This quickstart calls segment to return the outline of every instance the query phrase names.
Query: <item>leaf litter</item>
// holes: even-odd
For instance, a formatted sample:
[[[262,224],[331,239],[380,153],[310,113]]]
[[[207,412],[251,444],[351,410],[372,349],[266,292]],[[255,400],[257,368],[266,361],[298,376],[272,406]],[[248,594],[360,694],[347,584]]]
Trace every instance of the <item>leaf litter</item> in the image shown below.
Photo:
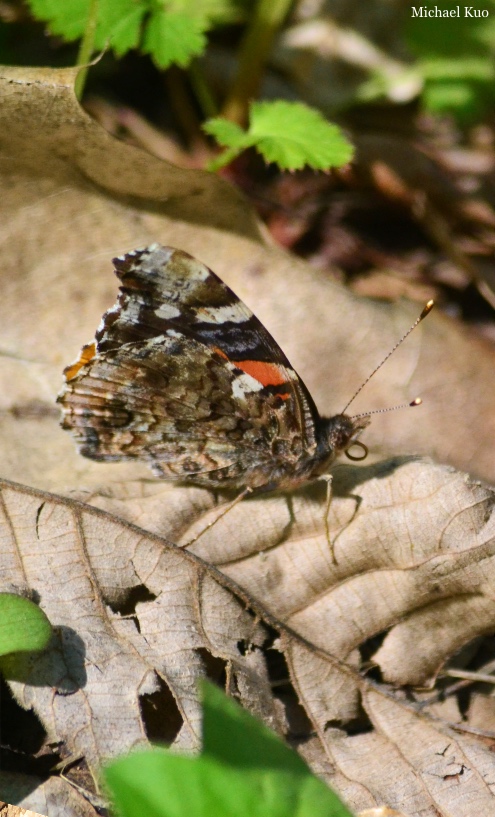
[[[359,649],[376,635],[388,631],[381,648],[367,659],[392,680],[394,662],[402,671],[401,684],[427,682],[466,635],[466,626],[456,607],[458,597],[472,596],[484,614],[469,625],[471,639],[495,627],[495,607],[490,602],[491,573],[495,562],[491,492],[448,469],[413,460],[372,467],[356,481],[355,468],[346,467],[338,480],[345,496],[336,495],[330,513],[332,539],[341,538],[333,564],[320,515],[325,503],[302,490],[289,539],[262,551],[257,529],[266,512],[264,499],[239,504],[196,542],[194,554],[136,526],[81,503],[4,483],[2,490],[4,529],[11,531],[8,570],[10,583],[34,591],[57,631],[53,649],[34,660],[27,682],[10,682],[21,705],[36,710],[51,740],[63,741],[70,752],[84,755],[94,772],[103,760],[147,742],[146,726],[139,705],[140,697],[154,694],[162,682],[171,690],[182,722],[172,745],[196,748],[201,730],[196,680],[207,675],[212,659],[220,660],[240,701],[290,740],[292,724],[270,682],[270,663],[262,648],[283,652],[288,676],[318,738],[320,759],[335,763],[329,783],[337,772],[354,784],[339,791],[357,809],[385,803],[399,808],[406,794],[415,807],[407,813],[447,813],[453,792],[448,762],[465,766],[468,801],[486,809],[492,795],[477,766],[488,769],[493,762],[490,751],[470,735],[459,733],[360,673]],[[453,635],[429,645],[429,661],[418,678],[418,657],[410,667],[411,638],[401,637],[400,629],[409,626],[420,644],[428,639],[429,616],[436,614],[441,599],[444,625]],[[346,735],[344,724],[362,718],[363,707],[370,725],[361,735]],[[286,499],[279,497],[269,513],[270,522],[285,514]],[[146,587],[147,597],[123,615],[132,593]],[[367,775],[350,772],[366,748]],[[223,549],[211,558],[206,537],[212,536]],[[356,514],[347,495],[354,479],[353,495],[359,497],[360,513]],[[438,761],[439,745],[457,749]],[[231,530],[242,529],[245,541],[238,542]],[[354,801],[353,785],[366,790]],[[384,755],[389,765],[385,777],[382,768]],[[357,746],[357,756],[349,757],[350,747]]]

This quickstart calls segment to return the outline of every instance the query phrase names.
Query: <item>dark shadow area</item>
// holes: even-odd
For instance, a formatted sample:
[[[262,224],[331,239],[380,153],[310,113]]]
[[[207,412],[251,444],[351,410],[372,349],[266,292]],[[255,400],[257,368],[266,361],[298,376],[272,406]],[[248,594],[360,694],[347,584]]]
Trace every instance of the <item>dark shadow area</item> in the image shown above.
[[[1,751],[3,752],[7,747],[13,751],[21,754],[34,755],[39,752],[45,741],[46,733],[39,720],[33,712],[23,709],[15,700],[5,680],[0,675],[0,725]],[[21,769],[27,773],[35,773],[32,769]],[[6,768],[2,761],[1,768]],[[40,774],[39,768],[36,773]]]
[[[45,686],[54,688],[58,694],[72,694],[85,686],[87,679],[85,666],[86,654],[85,644],[79,635],[71,628],[63,626],[54,629],[50,642],[46,649],[41,652],[17,653],[9,659],[9,663],[4,665],[3,669],[6,680],[16,680],[37,687]]]

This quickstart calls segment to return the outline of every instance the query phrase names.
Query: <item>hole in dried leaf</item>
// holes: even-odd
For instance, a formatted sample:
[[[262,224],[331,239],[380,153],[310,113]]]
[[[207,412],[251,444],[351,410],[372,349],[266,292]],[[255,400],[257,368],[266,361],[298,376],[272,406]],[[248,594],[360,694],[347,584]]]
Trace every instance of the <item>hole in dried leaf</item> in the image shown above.
[[[156,595],[152,594],[145,585],[139,585],[130,589],[125,596],[117,600],[106,600],[112,611],[122,616],[131,617],[136,611],[137,603],[153,601],[156,599]],[[136,625],[139,631],[139,624],[136,618]]]
[[[176,737],[182,725],[183,721],[174,697],[162,678],[157,677],[158,691],[140,696],[140,709],[147,736],[150,741],[168,744],[172,743]]]
[[[212,655],[209,651],[204,648],[199,648],[194,651],[200,656],[205,668],[208,678],[215,683],[219,684],[220,686],[225,687],[227,668],[227,662],[223,659]]]
[[[382,680],[381,673],[378,667],[373,662],[373,657],[382,645],[385,638],[389,630],[385,630],[376,634],[362,643],[359,647],[359,651],[361,656],[363,665],[366,670],[366,675],[376,680]]]
[[[267,669],[274,697],[278,699],[284,708],[285,717],[289,731],[290,740],[296,743],[306,740],[313,731],[313,726],[298,698],[291,681],[288,667],[285,656],[275,645],[279,635],[276,631],[266,627],[270,636],[264,647],[264,652]]]
[[[360,704],[359,707],[358,712],[355,718],[345,723],[345,730],[349,736],[353,736],[357,735],[366,734],[374,731],[374,728],[367,714]],[[325,731],[336,728],[342,731],[343,725],[341,721],[330,720],[325,723],[324,728]]]
[[[279,687],[284,686],[288,686],[292,687],[288,667],[284,654],[275,647],[273,642],[278,637],[278,633],[272,632],[273,638],[264,645],[267,668],[270,680],[275,690]]]
[[[245,656],[249,651],[250,646],[249,643],[244,640],[241,640],[237,642],[237,647],[241,656]]]
[[[28,711],[20,707],[14,699],[6,682],[0,677],[0,731],[2,742],[0,753],[0,768],[4,771],[10,770],[30,774],[34,774],[42,777],[47,775],[54,764],[60,760],[60,756],[47,748],[46,741],[46,734],[40,722],[32,711]]]

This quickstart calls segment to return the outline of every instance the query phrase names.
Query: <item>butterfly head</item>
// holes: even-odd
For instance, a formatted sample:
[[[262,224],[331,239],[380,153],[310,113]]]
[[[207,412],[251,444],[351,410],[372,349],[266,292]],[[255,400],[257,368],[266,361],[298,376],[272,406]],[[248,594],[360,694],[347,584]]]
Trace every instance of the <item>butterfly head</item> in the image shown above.
[[[340,453],[345,453],[348,458],[354,460],[364,459],[367,455],[368,451],[365,445],[359,441],[359,436],[370,422],[370,416],[358,416],[352,417],[345,414],[339,414],[326,419],[322,418],[319,433],[320,447],[324,448],[327,455],[325,462],[326,468]],[[354,455],[350,450],[355,447],[361,449],[361,455]]]

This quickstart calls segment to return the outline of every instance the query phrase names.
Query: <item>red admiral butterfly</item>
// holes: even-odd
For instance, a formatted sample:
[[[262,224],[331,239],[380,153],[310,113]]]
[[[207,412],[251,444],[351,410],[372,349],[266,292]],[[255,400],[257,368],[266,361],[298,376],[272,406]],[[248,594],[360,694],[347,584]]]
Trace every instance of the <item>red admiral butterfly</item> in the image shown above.
[[[321,417],[308,390],[270,334],[238,297],[206,266],[180,250],[155,244],[114,259],[116,272],[122,283],[117,304],[104,314],[94,343],[83,347],[79,359],[65,370],[66,386],[58,398],[63,410],[63,427],[73,432],[82,455],[99,461],[138,459],[149,463],[157,476],[211,488],[250,489],[291,489],[328,472],[335,458],[352,446],[369,422],[369,415]],[[416,323],[431,309],[431,301]]]

